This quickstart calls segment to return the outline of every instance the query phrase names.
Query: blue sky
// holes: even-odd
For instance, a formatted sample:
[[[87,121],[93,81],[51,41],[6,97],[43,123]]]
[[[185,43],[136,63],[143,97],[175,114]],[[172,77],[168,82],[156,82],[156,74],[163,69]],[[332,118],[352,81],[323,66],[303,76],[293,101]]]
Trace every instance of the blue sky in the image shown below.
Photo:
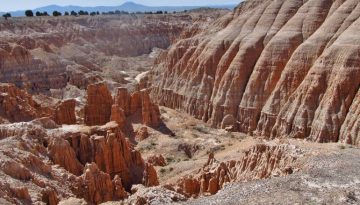
[[[63,6],[69,5],[86,6],[113,6],[120,5],[129,0],[101,0],[103,1],[95,0],[0,0],[0,11],[11,11],[28,9],[32,9],[44,6],[49,5],[55,4]],[[236,4],[240,2],[240,0],[220,0],[222,1],[216,0],[131,0],[134,2],[146,5],[153,6],[192,6],[207,5],[211,5]]]

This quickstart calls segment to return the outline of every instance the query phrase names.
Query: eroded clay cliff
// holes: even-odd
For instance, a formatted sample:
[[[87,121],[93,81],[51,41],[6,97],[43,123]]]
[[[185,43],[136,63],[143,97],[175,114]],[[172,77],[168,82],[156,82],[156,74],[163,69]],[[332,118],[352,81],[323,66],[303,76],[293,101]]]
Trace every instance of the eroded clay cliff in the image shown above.
[[[136,151],[131,143],[121,131],[117,123],[109,123],[103,126],[90,127],[78,125],[68,125],[60,128],[50,119],[43,119],[42,122],[36,121],[16,123],[9,125],[0,125],[0,172],[1,180],[0,185],[1,189],[0,194],[1,198],[13,203],[41,203],[56,204],[61,200],[71,197],[83,198],[90,203],[98,204],[104,202],[125,199],[130,195],[132,185],[143,184],[148,187],[159,185],[157,174],[153,166],[142,159],[140,152]]]
[[[63,93],[53,90],[61,90],[73,86],[84,90],[88,85],[105,79],[118,84],[128,83],[127,77],[135,71],[142,72],[151,67],[153,61],[153,57],[140,57],[152,53],[153,49],[165,49],[180,36],[184,29],[193,24],[203,28],[210,17],[215,18],[226,12],[220,10],[200,14],[191,12],[186,14],[152,15],[116,15],[51,17],[17,18],[11,18],[0,22],[0,81],[11,83],[30,92],[37,93],[51,94],[58,97],[63,97]]]
[[[153,103],[149,95],[149,90],[145,89],[131,93],[125,88],[117,88],[117,92],[113,100],[113,98],[106,84],[104,83],[98,83],[87,86],[87,99],[85,107],[84,119],[85,125],[103,125],[111,121],[115,121],[125,130],[129,130],[130,122],[138,122],[151,127],[158,127],[161,123],[159,106]]]
[[[218,192],[226,183],[235,182],[241,182],[272,177],[286,176],[286,175],[291,174],[297,170],[299,165],[299,158],[304,157],[304,151],[295,146],[287,145],[259,144],[246,151],[241,159],[224,162],[220,162],[215,159],[213,153],[211,153],[206,164],[195,173],[191,175],[188,175],[180,179],[177,184],[173,186],[174,190],[189,197],[201,195],[212,195]]]
[[[185,38],[179,41],[157,60],[157,65],[152,73],[153,87],[152,96],[162,105],[183,110],[209,123],[215,127],[222,127],[222,124],[233,126],[235,130],[273,138],[278,137],[306,138],[318,142],[335,142],[339,140],[358,145],[358,97],[360,80],[359,57],[360,39],[358,34],[360,19],[360,2],[356,0],[315,0],[303,1],[295,0],[265,1],[249,0],[240,4],[233,13],[221,18],[206,30],[190,38]],[[231,118],[235,119],[229,123],[223,122]]]

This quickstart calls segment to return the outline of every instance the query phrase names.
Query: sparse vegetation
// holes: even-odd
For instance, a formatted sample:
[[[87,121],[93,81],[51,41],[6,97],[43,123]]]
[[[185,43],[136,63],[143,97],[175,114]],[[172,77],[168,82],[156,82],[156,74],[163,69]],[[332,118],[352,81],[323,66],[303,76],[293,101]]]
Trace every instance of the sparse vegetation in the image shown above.
[[[61,16],[62,14],[62,13],[57,11],[53,11],[53,16],[58,17],[56,16]]]
[[[25,13],[26,16],[29,17],[33,17],[34,15],[32,10],[26,10]]]
[[[346,146],[343,144],[342,144],[338,146],[340,147],[338,148],[342,149],[346,149]]]
[[[49,15],[46,11],[42,12],[37,11],[35,14],[37,16],[49,16]]]
[[[6,20],[11,17],[11,14],[10,13],[6,13],[2,15]]]
[[[78,15],[88,15],[90,14],[86,11],[80,10],[78,13]]]
[[[77,12],[73,11],[72,10],[70,14],[73,16],[77,16],[79,14]]]
[[[206,151],[208,152],[206,152],[207,154],[214,153],[215,153],[219,151],[225,150],[225,145],[219,145],[214,147],[213,147]]]
[[[162,168],[159,170],[161,174],[164,174],[166,171],[166,169],[164,168]]]
[[[169,164],[175,162],[175,161],[174,157],[170,156],[172,157],[169,156],[167,157],[166,158],[167,164]]]
[[[206,134],[209,134],[210,133],[208,128],[202,125],[195,125],[193,128],[193,129],[198,131],[199,132]]]

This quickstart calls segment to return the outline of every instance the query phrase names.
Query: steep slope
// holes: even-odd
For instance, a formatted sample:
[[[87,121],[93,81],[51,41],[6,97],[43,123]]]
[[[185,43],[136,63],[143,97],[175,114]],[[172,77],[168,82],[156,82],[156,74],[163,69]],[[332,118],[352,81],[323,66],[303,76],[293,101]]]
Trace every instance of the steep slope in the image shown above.
[[[0,19],[0,81],[12,83],[33,93],[50,93],[52,89],[63,89],[69,84],[85,90],[87,85],[101,80],[105,78],[116,83],[126,83],[127,72],[132,72],[126,68],[131,67],[132,70],[139,69],[134,62],[134,66],[128,66],[127,59],[138,57],[146,54],[150,54],[154,48],[165,49],[181,34],[182,30],[190,24],[194,18],[190,15],[177,16],[168,14],[168,16],[162,15],[122,15],[104,16],[56,17],[13,18],[6,20]],[[153,59],[144,57],[136,60],[145,62],[144,68],[147,62],[152,63]]]
[[[360,84],[359,54],[360,46],[359,28],[360,18],[360,0],[310,0],[306,1],[294,0],[265,1],[249,0],[240,4],[234,12],[216,21],[208,30],[189,38],[185,38],[179,41],[157,60],[157,64],[152,72],[153,86],[152,96],[162,105],[183,110],[198,118],[208,122],[215,127],[233,126],[235,130],[273,138],[278,137],[308,138],[318,142],[335,142],[340,139],[353,144],[359,144],[357,137],[358,100],[354,100]],[[232,123],[230,118],[236,119]]]

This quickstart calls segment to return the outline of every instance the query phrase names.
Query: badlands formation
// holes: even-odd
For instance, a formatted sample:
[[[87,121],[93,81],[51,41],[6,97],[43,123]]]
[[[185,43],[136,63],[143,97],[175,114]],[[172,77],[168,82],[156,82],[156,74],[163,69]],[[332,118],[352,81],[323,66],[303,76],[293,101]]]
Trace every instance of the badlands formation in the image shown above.
[[[359,64],[360,56],[360,0],[246,0],[233,11],[206,9],[200,9],[184,13],[157,15],[119,15],[103,16],[10,18],[0,21],[0,204],[109,204],[360,204],[359,120],[360,80]]]
[[[223,128],[232,126],[234,130],[268,138],[285,137],[307,139],[317,142],[344,142],[355,145],[359,144],[359,128],[358,114],[360,74],[359,65],[359,17],[360,13],[359,0],[316,0],[300,1],[296,0],[262,1],[250,0],[240,4],[234,12],[221,18],[207,31],[193,37],[179,40],[162,56],[153,72],[153,96],[160,105],[185,111],[197,118],[209,123],[214,127]]]

